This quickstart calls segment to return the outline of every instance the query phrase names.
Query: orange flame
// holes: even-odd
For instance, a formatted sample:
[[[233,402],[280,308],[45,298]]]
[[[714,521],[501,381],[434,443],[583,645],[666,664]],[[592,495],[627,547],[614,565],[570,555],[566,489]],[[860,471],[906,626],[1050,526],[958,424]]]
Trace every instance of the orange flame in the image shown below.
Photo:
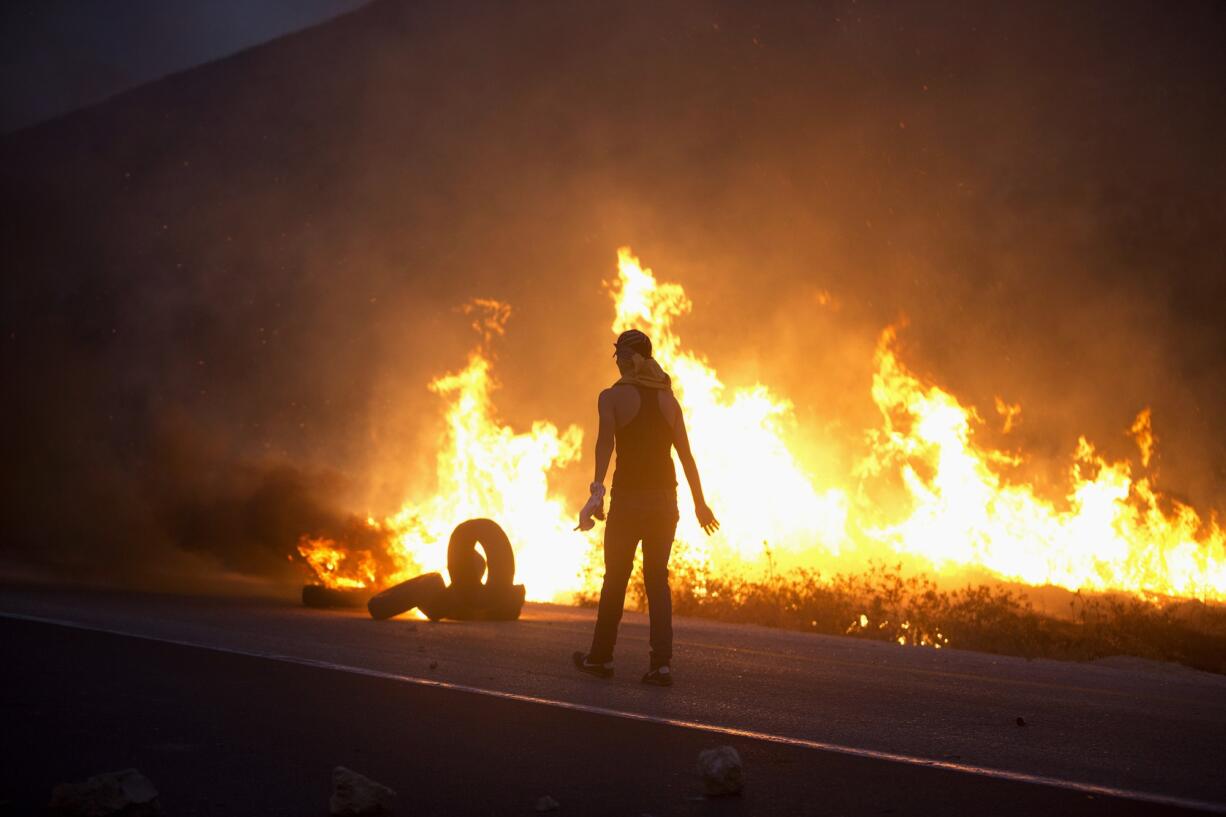
[[[639,327],[653,339],[653,355],[671,375],[703,479],[704,493],[721,522],[721,531],[708,540],[691,514],[683,513],[677,536],[684,552],[719,569],[735,569],[764,557],[768,547],[781,555],[820,548],[835,554],[847,543],[847,493],[839,488],[817,489],[786,443],[787,430],[794,424],[792,404],[762,384],[730,390],[706,360],[684,349],[673,327],[673,320],[693,307],[679,284],[658,284],[650,270],[644,270],[626,247],[618,253],[618,279],[609,286],[616,305],[613,334]]]
[[[1156,448],[1157,439],[1152,430],[1152,420],[1150,408],[1146,408],[1139,413],[1130,427],[1129,432],[1137,444],[1141,455],[1142,467],[1148,467],[1153,454]]]
[[[437,377],[428,387],[447,402],[445,438],[436,456],[436,486],[429,495],[408,501],[382,524],[391,532],[389,548],[397,569],[366,582],[365,586],[394,584],[426,570],[446,573],[447,545],[450,533],[457,523],[472,517],[493,517],[507,532],[516,550],[516,581],[524,584],[532,600],[563,600],[578,587],[580,574],[593,542],[572,531],[575,522],[565,501],[551,493],[548,482],[551,472],[578,459],[583,434],[576,425],[560,431],[552,422],[535,421],[527,432],[517,432],[499,421],[491,395],[498,385],[493,375],[491,343],[504,334],[511,307],[493,300],[475,300],[461,308],[483,341],[470,352],[466,368]],[[332,540],[321,540],[304,550],[304,556],[325,582],[332,584],[333,573],[317,569],[338,546]]]
[[[328,586],[340,589],[358,589],[374,585],[377,579],[378,572],[376,563],[369,553],[363,554],[355,553],[329,538],[302,536],[299,542],[298,551],[316,576],[324,579]]]
[[[662,283],[625,248],[618,251],[618,278],[607,286],[615,303],[614,334],[636,326],[652,336],[657,360],[673,377],[710,502],[723,524],[718,535],[703,536],[684,500],[676,554],[719,573],[761,568],[769,560],[818,568],[863,566],[872,558],[890,556],[939,573],[969,569],[1024,583],[1226,601],[1226,534],[1214,518],[1162,495],[1149,477],[1133,480],[1130,462],[1107,462],[1083,437],[1068,469],[1068,491],[1059,504],[1040,496],[1033,486],[1006,479],[1020,457],[981,446],[974,440],[979,414],[936,385],[924,383],[897,358],[895,328],[884,329],[877,346],[871,395],[882,417],[852,473],[830,485],[819,482],[814,464],[798,457],[792,403],[761,383],[733,389],[722,381],[709,361],[684,347],[673,323],[693,307],[680,284]],[[539,421],[519,433],[499,421],[491,396],[496,387],[489,345],[504,332],[510,308],[495,301],[475,301],[464,308],[483,340],[462,370],[438,377],[429,387],[446,401],[447,436],[437,455],[437,488],[379,524],[392,532],[390,553],[395,569],[377,577],[349,567],[345,579],[363,584],[390,583],[419,571],[445,569],[447,536],[456,523],[473,516],[491,516],[506,528],[516,550],[518,573],[532,599],[564,600],[584,587],[582,568],[600,534],[573,533],[573,504],[554,494],[549,477],[581,456],[582,431]],[[334,541],[304,539],[300,551],[321,576],[331,582],[345,555]],[[1130,428],[1147,467],[1156,443],[1147,408]],[[1016,423],[1022,408],[996,399],[1007,433]],[[894,501],[878,498],[889,483],[902,487]]]
[[[921,556],[939,570],[949,566],[980,567],[1004,579],[1075,589],[1117,590],[1216,600],[1226,599],[1226,535],[1213,519],[1204,522],[1194,509],[1172,500],[1170,515],[1161,511],[1162,497],[1147,478],[1133,482],[1129,462],[1107,463],[1084,437],[1080,439],[1069,472],[1068,510],[1059,510],[1027,484],[1007,484],[999,470],[1016,460],[973,444],[972,413],[939,386],[925,386],[899,362],[893,348],[895,332],[887,328],[878,346],[872,396],[883,414],[883,428],[876,433],[872,452],[863,465],[867,473],[893,468],[901,474],[911,505],[906,518],[891,524],[874,523],[872,509],[865,509],[864,535],[889,545],[895,552]]]

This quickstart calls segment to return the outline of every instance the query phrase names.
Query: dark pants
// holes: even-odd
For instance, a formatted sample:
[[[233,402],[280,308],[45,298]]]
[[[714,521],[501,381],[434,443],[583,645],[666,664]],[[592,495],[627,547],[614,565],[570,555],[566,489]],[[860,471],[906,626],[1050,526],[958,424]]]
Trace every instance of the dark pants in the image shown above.
[[[676,494],[670,490],[632,493],[614,494],[606,525],[604,544],[605,571],[599,604],[597,620],[589,660],[595,663],[611,662],[635,555],[639,542],[643,544],[644,577],[650,617],[651,668],[670,663],[672,651],[671,602],[668,580],[668,562],[678,520]]]

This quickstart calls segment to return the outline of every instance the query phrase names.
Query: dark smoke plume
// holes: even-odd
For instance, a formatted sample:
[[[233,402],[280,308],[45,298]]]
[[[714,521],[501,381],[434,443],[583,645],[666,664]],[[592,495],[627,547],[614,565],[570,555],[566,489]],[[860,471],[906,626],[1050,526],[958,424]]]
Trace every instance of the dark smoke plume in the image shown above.
[[[344,527],[349,515],[393,511],[411,485],[427,486],[440,420],[426,381],[463,363],[471,338],[453,307],[474,297],[498,298],[516,309],[499,350],[499,407],[513,425],[539,418],[590,426],[594,393],[609,381],[610,306],[599,279],[612,276],[615,247],[627,243],[665,279],[683,282],[696,304],[680,332],[733,382],[764,381],[794,399],[803,434],[853,441],[878,420],[868,394],[872,348],[880,329],[905,314],[904,359],[990,416],[995,395],[1024,408],[1009,439],[989,422],[988,440],[1031,451],[1035,473],[1057,493],[1060,469],[1083,432],[1114,457],[1134,451],[1124,431],[1142,406],[1153,406],[1162,483],[1203,508],[1226,507],[1226,349],[1224,241],[1226,234],[1226,16],[1220,3],[931,4],[847,2],[752,5],[734,2],[465,4],[380,1],[327,24],[162,81],[1,140],[5,463],[2,519],[6,562],[116,580],[173,565],[285,578],[298,533]],[[822,466],[845,471],[851,454]]]

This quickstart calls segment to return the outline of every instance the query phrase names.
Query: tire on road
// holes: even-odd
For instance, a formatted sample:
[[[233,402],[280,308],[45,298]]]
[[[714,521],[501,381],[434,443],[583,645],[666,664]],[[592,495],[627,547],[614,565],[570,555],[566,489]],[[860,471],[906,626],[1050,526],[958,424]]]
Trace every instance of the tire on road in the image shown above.
[[[417,607],[422,607],[444,591],[445,587],[441,574],[435,572],[420,575],[389,588],[370,598],[367,608],[372,618],[376,620],[383,620],[400,614]]]
[[[308,584],[303,586],[302,595],[302,601],[305,606],[322,609],[337,608],[355,608],[363,606],[372,595],[368,589],[339,589],[331,588],[321,585]]]
[[[419,609],[431,621],[436,622],[451,617],[456,604],[454,585],[445,587],[440,591],[418,605]]]
[[[479,550],[475,549],[471,551],[471,559],[473,563],[472,571],[472,575],[477,577],[478,584],[483,584],[482,580],[485,574],[487,563],[485,558]]]
[[[431,611],[425,611],[429,617],[447,618],[478,621],[515,620],[519,617],[525,598],[525,587],[521,584],[508,587],[483,585],[473,588],[458,588],[453,585],[448,588]]]
[[[516,584],[509,588],[493,588],[487,592],[488,596],[484,609],[486,620],[501,620],[510,621],[519,619],[526,596],[526,587],[522,584]]]
[[[468,554],[475,552],[475,544],[481,544],[489,570],[486,585],[496,587],[509,587],[513,584],[515,569],[514,555],[508,536],[497,523],[489,519],[470,519],[457,526],[450,537],[448,548],[448,569],[452,585],[466,589],[481,586],[481,571],[473,569],[478,565]]]

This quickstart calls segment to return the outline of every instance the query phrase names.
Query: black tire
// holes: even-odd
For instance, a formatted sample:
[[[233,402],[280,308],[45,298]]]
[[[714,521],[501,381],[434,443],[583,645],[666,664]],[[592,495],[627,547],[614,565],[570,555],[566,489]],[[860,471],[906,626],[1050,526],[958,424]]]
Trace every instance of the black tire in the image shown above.
[[[423,574],[389,588],[372,597],[367,604],[367,609],[374,620],[383,620],[398,615],[414,608],[429,604],[432,599],[443,592],[445,587],[442,575],[436,572]]]
[[[321,609],[340,608],[355,608],[363,606],[371,596],[371,592],[366,589],[335,589],[320,585],[303,585],[302,596],[302,601],[305,606]]]
[[[487,587],[509,587],[513,584],[515,571],[514,554],[507,535],[497,523],[489,519],[470,519],[457,526],[450,537],[448,548],[448,569],[453,587],[468,589],[481,586],[481,571],[474,569],[478,564],[469,554],[475,552],[475,545],[479,543],[484,551],[488,568]]]
[[[452,611],[458,608],[462,609],[466,603],[463,598],[465,594],[453,585],[447,587],[433,598],[418,606],[430,621],[437,621],[449,617],[454,618]],[[486,561],[479,551],[473,550],[470,554],[474,565],[472,574],[478,577],[482,577],[486,569]],[[466,592],[472,590],[481,590],[485,586],[480,584],[473,588],[466,588]]]
[[[496,620],[513,621],[519,618],[525,601],[526,589],[524,585],[519,584],[492,594],[485,611],[488,620]]]
[[[456,589],[453,585],[445,587],[442,591],[435,594],[430,598],[418,605],[420,610],[431,621],[439,621],[446,618],[453,617],[452,613],[456,606]]]
[[[487,563],[485,558],[479,550],[475,549],[471,551],[471,557],[473,564],[472,575],[476,577],[479,584],[482,584],[485,573],[487,567]]]
[[[444,595],[446,599],[433,611],[441,618],[451,618],[459,620],[515,620],[519,617],[525,598],[525,585],[514,585],[510,587],[491,587],[483,585],[476,588],[457,588],[452,584]]]

